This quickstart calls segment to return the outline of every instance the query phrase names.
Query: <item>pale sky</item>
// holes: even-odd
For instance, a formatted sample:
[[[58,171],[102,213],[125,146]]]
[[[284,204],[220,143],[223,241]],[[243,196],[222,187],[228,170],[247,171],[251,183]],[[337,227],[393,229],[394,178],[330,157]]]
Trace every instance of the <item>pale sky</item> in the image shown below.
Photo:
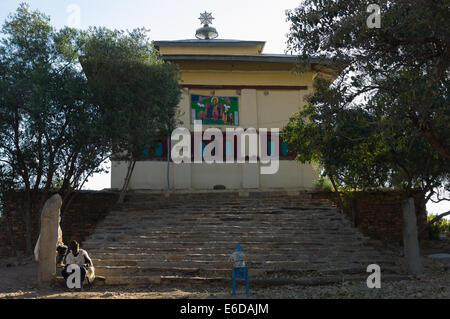
[[[32,9],[38,9],[51,17],[51,23],[59,29],[65,25],[86,29],[90,26],[103,26],[113,29],[130,29],[142,27],[150,29],[149,35],[151,40],[168,40],[195,39],[195,30],[201,26],[198,18],[203,11],[212,12],[214,18],[212,26],[216,28],[221,39],[232,39],[266,41],[264,53],[285,53],[286,47],[286,35],[289,30],[289,24],[286,20],[285,10],[296,8],[302,0],[194,0],[48,0],[0,0],[0,21],[2,25],[9,13],[13,13],[21,2],[29,3]],[[87,182],[86,188],[96,190],[110,187],[110,174],[96,175]],[[442,212],[450,210],[450,202],[445,202],[438,205],[428,204],[427,208],[433,212]]]
[[[91,26],[103,26],[114,29],[131,29],[139,27],[144,27],[150,29],[150,39],[155,40],[168,40],[191,39],[195,38],[195,30],[201,26],[199,21],[200,13],[205,11],[212,12],[214,18],[213,25],[219,32],[219,38],[226,39],[232,39],[266,41],[265,53],[284,53],[285,49],[286,35],[290,25],[286,22],[285,9],[295,9],[301,2],[300,0],[190,0],[52,0],[30,0],[26,1],[12,0],[0,0],[0,21],[4,21],[9,13],[15,11],[21,2],[29,3],[33,9],[38,9],[51,17],[53,25],[59,28],[74,22],[73,16],[74,8],[79,8],[81,29],[85,29]]]

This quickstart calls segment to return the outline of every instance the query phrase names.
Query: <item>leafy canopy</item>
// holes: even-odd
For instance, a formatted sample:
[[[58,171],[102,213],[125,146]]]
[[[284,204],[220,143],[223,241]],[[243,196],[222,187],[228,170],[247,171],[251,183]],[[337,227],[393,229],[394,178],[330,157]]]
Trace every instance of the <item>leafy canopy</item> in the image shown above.
[[[331,93],[344,100],[347,106],[354,104],[361,108],[365,105],[363,97],[374,102],[369,106],[385,116],[394,123],[403,122],[417,129],[427,140],[436,152],[448,160],[450,159],[450,110],[448,102],[450,53],[450,0],[440,0],[393,1],[385,0],[377,1],[381,9],[381,28],[369,28],[367,22],[369,15],[367,8],[374,1],[366,0],[349,1],[345,0],[328,1],[316,0],[305,0],[300,7],[286,13],[291,26],[288,42],[290,50],[298,53],[305,59],[315,56],[329,59],[339,68],[340,74]]]
[[[318,161],[324,169],[324,173],[335,177],[340,186],[354,188],[387,187],[418,188],[429,191],[441,185],[449,188],[450,146],[450,109],[448,104],[450,24],[448,0],[388,1],[378,1],[381,8],[381,29],[369,29],[367,7],[373,2],[359,0],[351,1],[339,0],[333,1],[305,0],[296,10],[286,12],[291,25],[288,43],[290,50],[297,53],[305,60],[315,57],[326,59],[332,62],[339,74],[334,82],[329,79],[336,74],[327,75],[325,69],[315,82],[315,92],[309,98],[305,109],[294,115],[284,130],[285,138],[298,153],[298,159],[302,161]]]
[[[136,29],[129,33],[121,31],[113,31],[103,28],[91,28],[85,35],[84,40],[82,64],[89,78],[89,84],[102,110],[103,116],[109,124],[109,136],[113,139],[114,152],[117,156],[123,150],[134,159],[139,157],[143,149],[151,145],[153,139],[158,136],[167,136],[175,127],[177,123],[178,106],[181,95],[181,88],[178,82],[178,70],[176,66],[165,62],[160,58],[148,39],[145,29]]]
[[[92,96],[87,86],[87,82],[78,62],[79,31],[67,28],[57,31],[50,24],[50,19],[38,11],[31,11],[27,5],[21,4],[14,15],[10,15],[2,29],[3,38],[0,45],[0,162],[6,175],[17,187],[29,189],[49,188],[53,180],[62,180],[63,191],[71,187],[77,187],[88,172],[102,170],[97,168],[110,151],[110,145],[106,143],[103,133],[97,125],[101,109],[92,102]]]

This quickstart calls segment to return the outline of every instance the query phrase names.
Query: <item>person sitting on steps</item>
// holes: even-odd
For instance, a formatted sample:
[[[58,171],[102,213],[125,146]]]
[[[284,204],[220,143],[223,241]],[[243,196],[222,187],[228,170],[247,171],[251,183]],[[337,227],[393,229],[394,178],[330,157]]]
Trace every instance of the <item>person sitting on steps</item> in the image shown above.
[[[91,285],[95,278],[95,271],[93,263],[88,254],[85,250],[79,248],[79,244],[77,241],[73,240],[69,245],[70,252],[66,255],[65,262],[65,266],[62,271],[62,275],[67,282],[67,278],[71,275],[67,271],[68,266],[72,264],[77,264],[80,268],[81,276],[80,281],[83,286],[84,279],[87,278],[88,284]]]

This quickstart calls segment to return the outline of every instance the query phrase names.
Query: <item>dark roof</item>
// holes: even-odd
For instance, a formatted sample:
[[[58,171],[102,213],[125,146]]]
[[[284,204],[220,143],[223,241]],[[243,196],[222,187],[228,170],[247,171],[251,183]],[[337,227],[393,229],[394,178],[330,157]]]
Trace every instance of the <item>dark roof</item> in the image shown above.
[[[163,55],[162,58],[169,61],[233,61],[256,62],[263,62],[286,63],[297,63],[302,62],[299,57],[294,55],[274,54],[259,54],[251,55],[231,54],[229,55]],[[312,57],[309,61],[302,61],[314,64],[330,65],[332,61]]]
[[[158,48],[161,46],[219,46],[223,47],[230,46],[264,46],[266,42],[262,41],[251,41],[241,40],[219,39],[208,40],[190,39],[185,40],[163,41],[154,41],[155,46]]]

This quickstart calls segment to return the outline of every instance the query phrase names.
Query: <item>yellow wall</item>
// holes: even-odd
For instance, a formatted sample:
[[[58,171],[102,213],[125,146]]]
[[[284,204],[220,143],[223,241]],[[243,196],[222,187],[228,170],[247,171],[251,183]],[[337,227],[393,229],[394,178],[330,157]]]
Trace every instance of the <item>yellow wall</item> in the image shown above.
[[[239,127],[247,128],[251,127],[256,129],[263,128],[281,128],[288,122],[289,118],[293,113],[298,112],[303,105],[303,99],[308,91],[261,90],[251,89],[245,89],[238,93],[234,90],[215,90],[213,95],[222,96],[235,96],[239,98]],[[180,104],[180,108],[182,115],[181,119],[183,126],[192,130],[195,127],[191,124],[190,101],[190,95],[211,95],[211,90],[185,89],[182,95],[182,100]],[[217,126],[223,130],[234,126]],[[203,125],[203,128],[215,127],[215,125]]]
[[[193,47],[179,46],[161,46],[159,52],[163,55],[196,55],[231,54],[259,54],[261,50],[261,46],[250,46],[222,47],[216,46],[218,47],[191,46]]]
[[[312,83],[313,73],[305,73],[301,75],[288,71],[283,71],[279,72],[275,71],[269,71],[265,72],[257,71],[238,71],[217,72],[219,71],[211,72],[197,72],[189,70],[181,70],[182,84],[221,85],[261,85],[272,86],[276,85],[293,86],[306,86],[311,87]]]
[[[195,69],[195,63],[183,68],[184,63],[180,63],[182,80],[181,84],[201,85],[266,86],[307,86],[307,90],[246,89],[184,89],[180,105],[182,126],[194,131],[191,124],[190,99],[191,94],[201,95],[234,96],[239,98],[239,127],[245,128],[282,128],[288,121],[290,116],[301,108],[304,104],[304,99],[307,94],[311,93],[314,73],[310,72],[299,75],[291,71],[295,65],[279,64],[279,71],[276,63],[262,64],[261,70],[250,63],[243,63],[231,70],[228,61],[226,70],[222,67],[225,62],[218,62],[214,68],[209,61],[209,70]],[[228,189],[281,188],[295,188],[308,189],[313,187],[313,180],[318,178],[311,165],[303,165],[295,161],[280,161],[279,172],[273,175],[260,175],[260,164],[171,164],[170,171],[170,182],[173,189],[211,189],[216,185],[225,185]],[[165,189],[167,185],[166,176],[166,162],[137,162],[130,185],[130,189]],[[126,162],[113,162],[112,169],[112,188],[121,188],[127,168]],[[166,47],[162,52],[168,55],[172,47]],[[217,126],[223,130],[232,126]],[[216,126],[204,125],[203,129]],[[223,53],[226,48],[218,48]],[[173,47],[173,51],[180,48]],[[194,47],[192,52],[198,49]],[[211,52],[216,48],[210,48]]]
[[[292,114],[298,111],[304,104],[304,99],[307,94],[311,93],[313,73],[306,73],[300,76],[291,72],[182,72],[182,84],[207,85],[254,85],[277,86],[307,86],[309,90],[275,90],[269,89],[265,90],[255,89],[230,90],[216,89],[184,89],[180,106],[180,110],[182,114],[181,120],[184,126],[193,129],[190,117],[190,95],[202,95],[233,96],[239,98],[239,121],[240,127],[246,128],[250,127],[259,128],[280,128],[285,125]],[[220,128],[224,130],[230,126],[221,126]],[[205,125],[205,128],[212,127]]]

